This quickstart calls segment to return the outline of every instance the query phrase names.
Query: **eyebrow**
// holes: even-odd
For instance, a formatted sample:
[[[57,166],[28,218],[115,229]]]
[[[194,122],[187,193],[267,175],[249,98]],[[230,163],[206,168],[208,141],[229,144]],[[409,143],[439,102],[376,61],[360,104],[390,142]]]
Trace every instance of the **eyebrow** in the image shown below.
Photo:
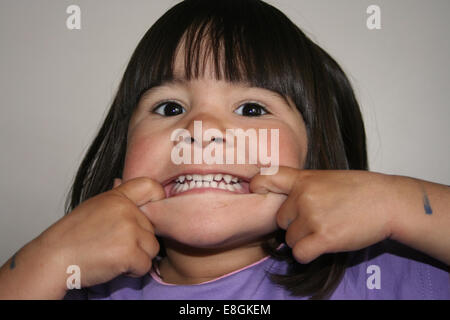
[[[163,81],[157,83],[150,88],[146,89],[142,95],[141,95],[140,99],[144,99],[153,92],[161,88],[161,87],[173,85],[185,85],[189,81],[185,78],[179,77],[174,77],[174,78],[167,80],[161,80]]]
[[[185,86],[189,81],[187,78],[178,76],[173,77],[173,78],[166,80],[160,82],[148,89],[142,94],[141,99],[144,99],[152,93],[162,87],[167,86],[171,86],[176,85]],[[278,92],[273,90],[260,87],[252,86],[249,82],[243,81],[228,82],[234,84],[242,85],[248,88],[262,89],[268,91],[268,95],[282,100],[290,109],[294,109],[293,108],[284,95]]]

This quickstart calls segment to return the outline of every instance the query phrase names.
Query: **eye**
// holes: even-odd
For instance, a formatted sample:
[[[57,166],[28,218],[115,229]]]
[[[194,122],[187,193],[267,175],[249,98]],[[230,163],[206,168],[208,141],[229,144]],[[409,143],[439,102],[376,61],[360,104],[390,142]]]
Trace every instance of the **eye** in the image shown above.
[[[237,114],[249,117],[257,117],[268,113],[268,112],[265,108],[260,105],[256,103],[245,103],[236,109],[235,111]]]
[[[174,101],[169,101],[158,105],[153,111],[155,113],[160,114],[160,115],[169,117],[171,116],[175,116],[183,113],[186,112],[184,108],[177,103],[173,102]]]

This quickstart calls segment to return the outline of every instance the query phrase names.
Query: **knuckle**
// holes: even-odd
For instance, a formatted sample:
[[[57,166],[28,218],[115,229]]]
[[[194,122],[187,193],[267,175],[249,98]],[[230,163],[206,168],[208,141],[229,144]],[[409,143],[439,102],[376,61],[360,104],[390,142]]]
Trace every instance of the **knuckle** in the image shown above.
[[[129,238],[132,241],[136,240],[135,239],[135,235],[136,235],[138,231],[138,227],[135,220],[128,218],[120,222],[120,232],[125,239]]]
[[[291,228],[286,231],[285,238],[286,243],[289,247],[294,248],[299,239],[298,238],[298,230],[293,230],[295,229]]]
[[[291,248],[293,248],[295,243],[294,242],[292,238],[292,236],[291,236],[287,233],[286,232],[285,240],[286,244]]]
[[[297,196],[296,201],[296,205],[302,213],[302,214],[307,215],[317,211],[319,205],[321,204],[317,201],[319,201],[316,196],[312,192],[306,191]]]
[[[133,261],[131,262],[130,267],[129,269],[134,270],[135,275],[140,276],[141,276],[147,273],[150,269],[152,264],[152,260],[147,255],[142,253],[143,252],[137,250],[133,257]]]
[[[152,242],[152,249],[153,249],[152,253],[152,257],[154,257],[158,254],[160,250],[160,246],[159,241],[155,238],[157,237],[152,236],[151,240]]]
[[[110,208],[111,208],[110,212],[115,214],[119,216],[120,217],[127,217],[133,210],[133,204],[126,198],[117,194],[112,191],[111,192],[105,200],[107,201]]]
[[[155,257],[158,253],[160,249],[160,245],[158,241],[154,235],[150,234],[149,235],[142,239],[140,240],[145,242],[146,243],[142,244],[146,249],[148,253],[151,257]]]
[[[151,178],[142,176],[143,177],[139,177],[135,179],[138,181],[139,181],[139,183],[145,184],[149,187],[151,187],[155,185],[155,181],[152,179]]]
[[[295,260],[301,263],[306,263],[307,261],[307,256],[305,251],[303,247],[299,245],[297,245],[292,248],[292,254]]]
[[[305,223],[312,231],[317,232],[321,232],[325,227],[324,221],[323,220],[319,212],[317,211],[305,210],[305,212],[303,216]]]
[[[150,178],[146,177],[140,177],[144,180],[141,181],[146,185],[147,189],[154,193],[157,192],[161,192],[165,195],[163,187],[156,181]]]
[[[136,238],[128,235],[128,236],[119,237],[121,244],[117,245],[115,250],[117,259],[120,259],[126,262],[130,257],[134,255],[139,246]]]
[[[295,183],[296,183],[298,188],[304,189],[308,187],[311,183],[311,178],[313,175],[313,173],[310,173],[314,170],[301,170],[296,172],[297,178],[296,176]]]
[[[315,241],[316,241],[315,251],[317,251],[317,253],[324,254],[322,253],[332,252],[335,244],[336,244],[335,238],[328,232],[325,231],[320,233],[316,233],[316,237]]]
[[[142,259],[140,249],[137,245],[136,245],[129,249],[129,251],[128,255],[126,259],[127,263],[130,267],[137,263],[138,262]]]
[[[129,271],[134,262],[134,253],[136,249],[128,245],[124,245],[117,248],[116,247],[115,253],[116,251],[115,260],[115,264],[117,264],[117,266],[119,273],[125,273]]]
[[[130,253],[134,250],[134,246],[135,246],[132,240],[131,241],[129,237],[123,237],[119,234],[116,233],[113,240],[108,242],[107,245],[108,245],[108,249],[105,253],[109,258],[115,261],[122,261],[127,258],[129,257]],[[119,239],[121,240],[116,240]]]
[[[309,185],[305,187],[304,190],[301,195],[298,199],[301,203],[302,205],[307,207],[310,208],[315,204],[318,199],[317,200],[316,192],[314,189],[314,187],[312,187]]]
[[[147,259],[145,264],[143,266],[142,270],[140,272],[139,276],[143,276],[149,272],[151,268],[152,264],[152,261],[149,259]]]
[[[152,260],[149,258],[145,258],[147,259],[143,259],[141,267],[139,272],[138,273],[139,276],[142,276],[146,274],[151,268],[152,264]]]
[[[324,222],[321,219],[318,213],[314,214],[310,214],[308,218],[311,227],[318,233],[322,233],[326,230],[326,226]]]
[[[283,212],[279,212],[276,216],[276,222],[279,227],[286,230],[288,225],[288,221],[286,216]]]
[[[303,216],[302,214],[302,219],[305,226],[306,227],[312,231],[316,231],[317,227],[317,224],[314,217],[313,217],[314,215],[309,212],[304,212]]]
[[[124,257],[127,259],[134,255],[139,246],[137,241],[135,238],[131,237],[127,238],[129,239],[124,240],[124,243],[122,247],[122,257]]]

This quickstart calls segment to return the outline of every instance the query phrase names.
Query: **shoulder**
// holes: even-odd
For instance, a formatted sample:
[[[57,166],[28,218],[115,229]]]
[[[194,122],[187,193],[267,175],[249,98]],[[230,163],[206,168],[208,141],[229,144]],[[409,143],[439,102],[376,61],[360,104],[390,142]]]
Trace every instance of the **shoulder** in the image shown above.
[[[386,240],[363,250],[352,253],[345,275],[333,296],[338,299],[342,298],[369,299],[450,299],[450,292],[448,266],[418,251],[391,240]]]

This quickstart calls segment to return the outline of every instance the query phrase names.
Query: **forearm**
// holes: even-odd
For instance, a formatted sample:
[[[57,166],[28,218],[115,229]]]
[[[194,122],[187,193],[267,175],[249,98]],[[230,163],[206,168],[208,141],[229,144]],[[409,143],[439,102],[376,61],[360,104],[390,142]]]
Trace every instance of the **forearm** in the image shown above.
[[[30,242],[21,249],[0,268],[0,299],[16,300],[35,299],[61,299],[65,296],[66,288],[65,279],[68,276],[62,268],[54,267],[59,264],[56,256],[44,253],[36,242]]]
[[[394,176],[396,182],[398,192],[394,196],[395,205],[393,206],[392,217],[392,233],[391,238],[413,248],[423,252],[430,256],[450,265],[450,188],[447,186],[422,180],[400,176]]]

